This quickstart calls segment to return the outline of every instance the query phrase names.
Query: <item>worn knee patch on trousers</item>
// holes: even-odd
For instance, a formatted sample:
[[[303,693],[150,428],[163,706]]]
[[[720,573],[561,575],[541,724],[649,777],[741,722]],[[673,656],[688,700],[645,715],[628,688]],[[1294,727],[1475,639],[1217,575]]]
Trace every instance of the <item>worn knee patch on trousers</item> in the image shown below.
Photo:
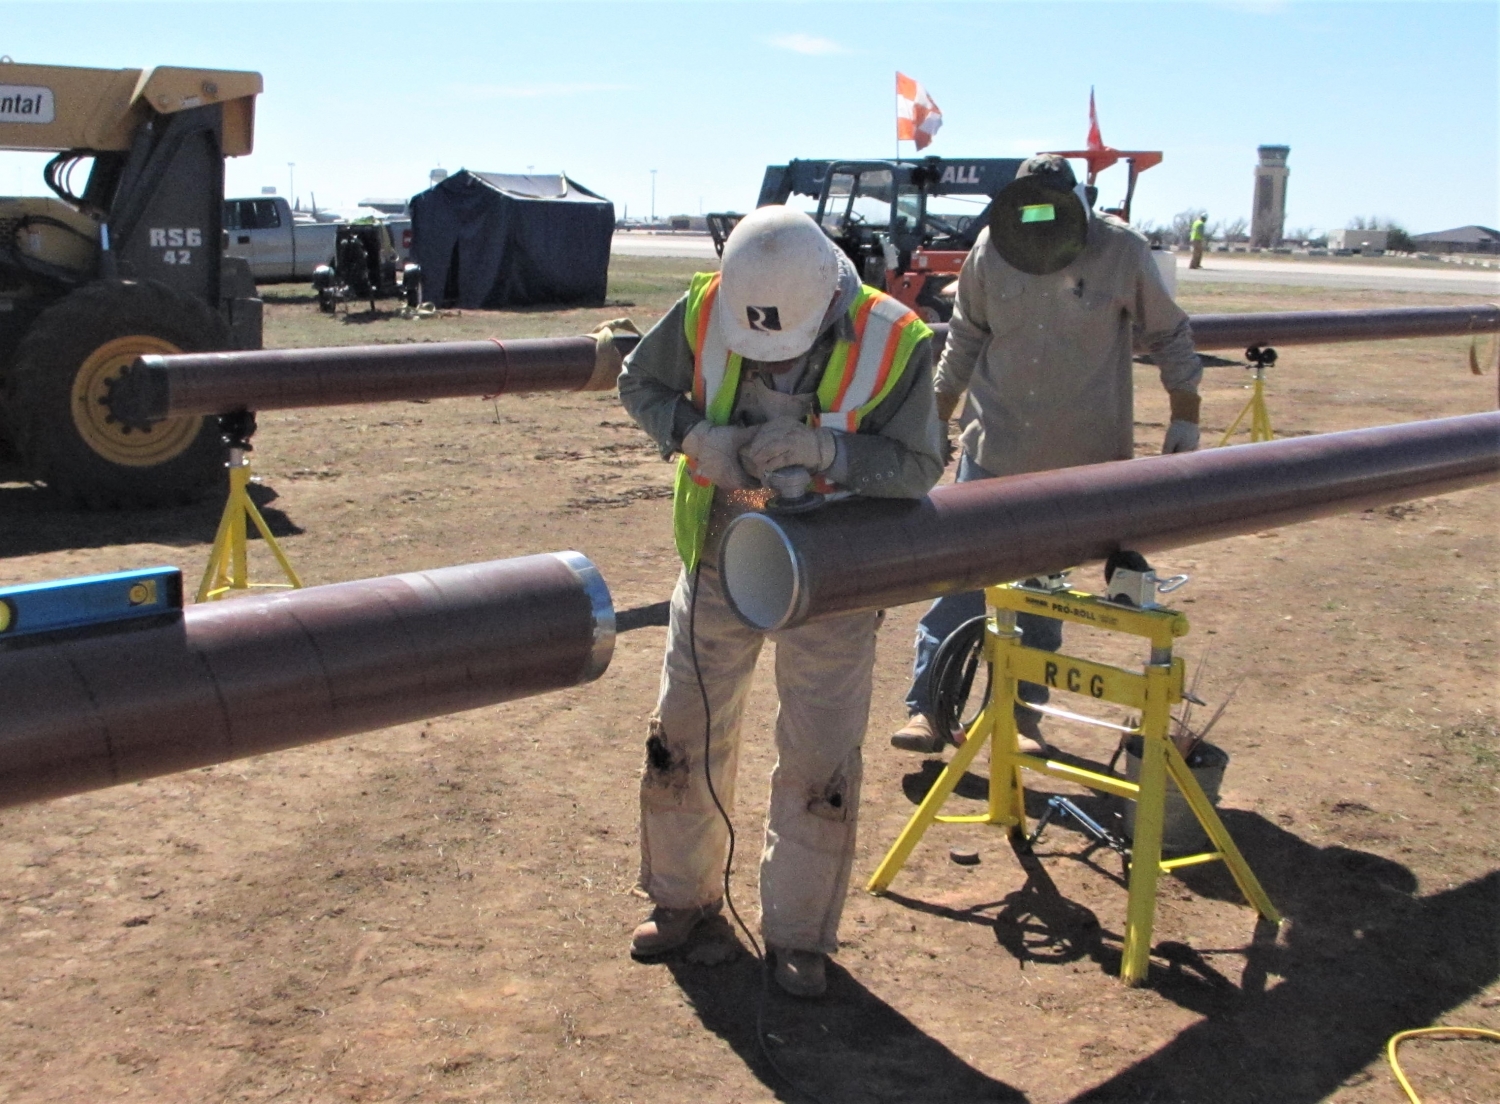
[[[688,787],[691,762],[685,747],[673,746],[660,719],[652,718],[649,725],[643,781],[646,786],[673,796],[680,802]]]
[[[809,787],[807,810],[812,815],[831,822],[840,823],[848,822],[852,814],[852,799],[850,783],[845,771],[840,769],[822,785]]]

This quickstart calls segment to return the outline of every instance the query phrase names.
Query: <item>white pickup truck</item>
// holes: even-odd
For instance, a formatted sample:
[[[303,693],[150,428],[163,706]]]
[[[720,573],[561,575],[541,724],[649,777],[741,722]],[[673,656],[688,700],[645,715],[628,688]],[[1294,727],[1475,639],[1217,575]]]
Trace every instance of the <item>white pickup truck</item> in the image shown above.
[[[261,282],[310,280],[317,266],[332,263],[339,224],[318,222],[295,218],[287,200],[281,197],[226,199],[223,224],[226,238],[225,256],[243,258],[249,263],[253,277]]]

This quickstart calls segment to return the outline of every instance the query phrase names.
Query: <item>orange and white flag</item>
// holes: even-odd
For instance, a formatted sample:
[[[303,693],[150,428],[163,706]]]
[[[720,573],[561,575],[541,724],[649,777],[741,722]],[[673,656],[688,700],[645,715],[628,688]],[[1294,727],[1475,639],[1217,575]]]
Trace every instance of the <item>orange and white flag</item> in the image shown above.
[[[897,140],[913,141],[919,151],[927,146],[942,125],[942,112],[920,83],[898,71],[896,75],[897,127]]]

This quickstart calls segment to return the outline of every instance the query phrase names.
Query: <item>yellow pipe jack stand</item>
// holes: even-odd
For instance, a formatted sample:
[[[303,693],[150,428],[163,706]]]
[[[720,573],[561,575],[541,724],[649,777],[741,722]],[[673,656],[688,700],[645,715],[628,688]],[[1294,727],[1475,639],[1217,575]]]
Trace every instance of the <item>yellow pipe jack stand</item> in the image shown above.
[[[254,412],[244,411],[221,416],[220,423],[228,451],[229,496],[220,520],[209,561],[196,596],[197,603],[220,599],[234,592],[255,589],[294,589],[303,587],[301,581],[248,493],[251,477],[249,454],[252,450],[250,439],[255,429]],[[288,583],[250,583],[247,538],[247,520],[252,523],[275,558]]]
[[[1246,357],[1254,367],[1254,373],[1251,397],[1234,420],[1218,443],[1219,447],[1226,445],[1249,413],[1251,419],[1250,438],[1251,443],[1273,440],[1273,433],[1269,413],[1264,397],[1265,369],[1276,363],[1277,356],[1275,348],[1252,346],[1246,350]]]
[[[991,667],[993,692],[964,740],[872,876],[866,888],[876,895],[887,890],[932,822],[1004,826],[1020,841],[1027,837],[1023,770],[1030,770],[1138,802],[1129,873],[1127,916],[1120,978],[1128,985],[1139,985],[1147,976],[1158,879],[1161,875],[1194,864],[1220,860],[1227,865],[1247,902],[1266,920],[1279,925],[1281,919],[1170,737],[1171,707],[1184,699],[1184,661],[1171,655],[1173,640],[1189,632],[1185,616],[1164,608],[1133,608],[1061,586],[1055,591],[1007,584],[985,591],[993,615],[986,626],[985,657]],[[1014,714],[1020,681],[1036,682],[1058,690],[1119,704],[1139,712],[1140,725],[1125,730],[1142,740],[1140,783],[1020,752]],[[1023,646],[1016,625],[1016,613],[1027,612],[1149,639],[1150,661],[1138,672]],[[1212,851],[1165,860],[1160,853],[1167,778],[1175,783],[1211,840]],[[974,816],[941,816],[940,811],[980,750],[989,747],[988,810]]]

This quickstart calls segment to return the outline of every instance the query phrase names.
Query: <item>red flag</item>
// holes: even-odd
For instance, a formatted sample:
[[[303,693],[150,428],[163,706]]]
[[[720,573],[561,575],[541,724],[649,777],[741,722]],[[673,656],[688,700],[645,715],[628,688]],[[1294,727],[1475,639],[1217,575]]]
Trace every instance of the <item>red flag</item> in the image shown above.
[[[1091,86],[1090,95],[1089,114],[1090,124],[1086,144],[1087,150],[1101,150],[1105,148],[1103,144],[1096,112],[1093,87]]]
[[[920,83],[897,71],[896,76],[897,118],[897,139],[913,141],[919,151],[928,145],[942,124],[942,112]]]

